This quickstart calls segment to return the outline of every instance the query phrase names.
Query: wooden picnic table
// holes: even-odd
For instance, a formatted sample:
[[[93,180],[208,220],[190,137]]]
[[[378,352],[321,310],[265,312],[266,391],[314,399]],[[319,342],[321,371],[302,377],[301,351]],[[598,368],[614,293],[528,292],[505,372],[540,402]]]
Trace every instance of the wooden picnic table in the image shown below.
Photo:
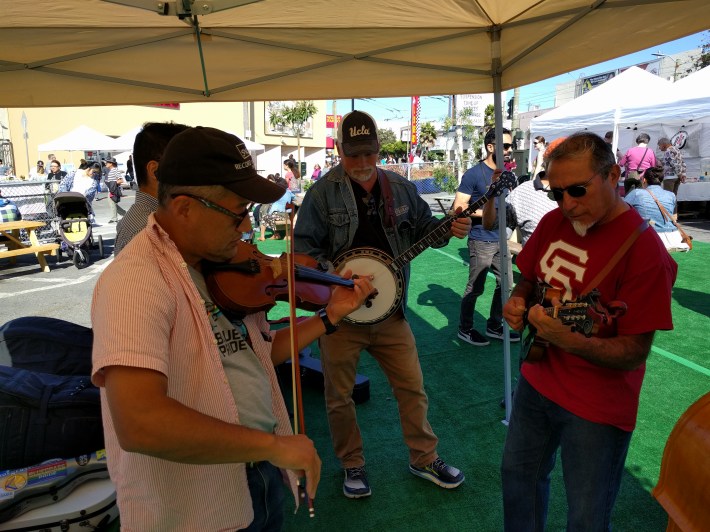
[[[0,222],[0,237],[6,237],[7,250],[0,251],[0,258],[9,258],[12,265],[15,264],[16,256],[24,254],[35,254],[39,264],[44,272],[49,272],[50,270],[46,260],[45,255],[49,255],[56,256],[59,244],[55,243],[41,244],[38,239],[36,234],[36,230],[46,225],[46,222],[40,221],[22,221]],[[29,245],[20,239],[20,231],[24,229],[27,233],[30,241]]]

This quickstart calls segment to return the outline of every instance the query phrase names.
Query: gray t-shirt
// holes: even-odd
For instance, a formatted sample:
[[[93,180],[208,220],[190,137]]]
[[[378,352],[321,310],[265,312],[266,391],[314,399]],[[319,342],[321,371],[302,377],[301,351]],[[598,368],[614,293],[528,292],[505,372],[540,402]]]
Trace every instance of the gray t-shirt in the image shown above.
[[[277,423],[276,417],[273,413],[271,387],[266,372],[249,344],[246,327],[240,322],[232,323],[212,301],[203,276],[193,268],[189,267],[190,274],[204,302],[221,356],[221,360],[239,412],[240,424],[247,427],[273,433]]]

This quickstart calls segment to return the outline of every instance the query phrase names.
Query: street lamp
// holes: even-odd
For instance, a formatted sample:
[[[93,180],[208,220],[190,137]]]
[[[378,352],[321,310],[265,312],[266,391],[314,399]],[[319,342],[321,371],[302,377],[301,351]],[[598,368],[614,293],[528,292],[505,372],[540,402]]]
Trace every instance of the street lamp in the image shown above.
[[[659,52],[660,53],[652,53],[653,56],[660,58],[666,58],[670,59],[675,62],[674,63],[674,67],[673,80],[675,82],[677,78],[677,72],[679,64],[679,60],[665,54],[663,54]]]

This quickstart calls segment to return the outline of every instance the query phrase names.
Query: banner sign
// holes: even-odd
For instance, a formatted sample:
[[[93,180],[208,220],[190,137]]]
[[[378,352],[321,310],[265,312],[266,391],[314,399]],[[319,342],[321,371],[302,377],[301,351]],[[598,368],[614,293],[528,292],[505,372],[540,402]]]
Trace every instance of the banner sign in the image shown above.
[[[464,94],[462,95],[455,95],[456,103],[457,115],[460,115],[461,112],[466,109],[471,109],[470,113],[471,125],[479,127],[483,127],[485,118],[485,110],[488,105],[493,105],[494,101],[494,97],[493,94]]]
[[[420,100],[418,96],[413,96],[411,99],[411,144],[414,145],[418,144],[418,140],[420,131],[419,114],[420,116]]]
[[[339,124],[342,119],[342,115],[338,115],[328,114],[326,116],[326,128],[337,128]]]
[[[600,74],[581,79],[581,85],[579,95],[585,94],[594,88],[608,81],[616,76],[616,71],[612,71]]]

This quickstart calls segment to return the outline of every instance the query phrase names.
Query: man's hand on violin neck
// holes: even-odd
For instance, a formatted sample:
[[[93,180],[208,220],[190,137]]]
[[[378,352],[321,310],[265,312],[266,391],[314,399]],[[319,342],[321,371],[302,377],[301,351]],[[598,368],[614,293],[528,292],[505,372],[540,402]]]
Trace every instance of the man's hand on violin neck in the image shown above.
[[[300,474],[301,470],[305,475],[306,481],[306,487],[308,495],[311,499],[315,499],[316,491],[320,480],[321,468],[321,460],[312,441],[304,435],[299,434],[291,436],[276,436],[272,454],[267,460],[279,468],[294,470]]]

